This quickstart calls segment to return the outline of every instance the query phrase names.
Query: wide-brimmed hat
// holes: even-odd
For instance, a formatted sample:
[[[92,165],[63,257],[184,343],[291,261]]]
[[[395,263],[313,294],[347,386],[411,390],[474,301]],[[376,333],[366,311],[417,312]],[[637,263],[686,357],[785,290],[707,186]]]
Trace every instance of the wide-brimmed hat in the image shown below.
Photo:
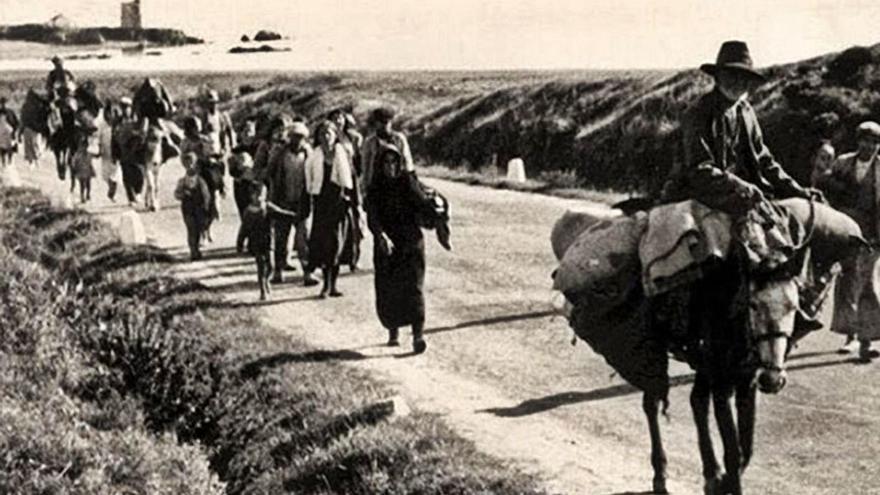
[[[132,106],[133,104],[133,100],[129,97],[124,97],[120,98],[119,103],[123,106]]]
[[[726,69],[738,71],[753,77],[757,81],[766,81],[766,77],[754,70],[753,63],[748,47],[745,42],[739,41],[725,41],[720,48],[715,64],[707,63],[700,66],[701,70],[710,75],[715,76],[719,69]]]
[[[856,130],[856,134],[858,138],[868,137],[880,141],[880,126],[877,122],[871,121],[867,121],[860,123]]]
[[[307,138],[310,134],[308,127],[303,122],[295,121],[290,125],[289,132],[290,135],[298,135]]]
[[[212,89],[207,91],[206,92],[204,96],[204,101],[207,102],[211,102],[218,103],[220,100],[219,93],[215,90]]]

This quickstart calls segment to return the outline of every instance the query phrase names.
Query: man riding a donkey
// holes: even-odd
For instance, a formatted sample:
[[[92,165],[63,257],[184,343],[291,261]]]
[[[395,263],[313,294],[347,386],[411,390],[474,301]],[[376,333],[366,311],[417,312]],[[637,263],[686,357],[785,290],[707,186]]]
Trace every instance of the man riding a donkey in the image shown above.
[[[809,235],[803,233],[813,225],[801,225],[800,239],[790,212],[775,202],[789,197],[810,200],[808,223],[815,222],[815,202],[825,202],[819,190],[802,187],[784,171],[765,145],[756,115],[746,97],[766,79],[754,69],[747,45],[737,40],[723,43],[715,64],[703,64],[700,70],[714,77],[714,88],[695,103],[683,120],[684,158],[664,190],[665,200],[692,199],[730,216],[731,242],[727,258],[706,272],[702,280],[655,298],[652,302],[657,311],[655,322],[662,320],[666,310],[677,316],[657,325],[675,351],[676,346],[697,372],[691,396],[707,494],[742,494],[740,478],[751,457],[754,431],[756,386],[768,394],[780,391],[785,384],[784,358],[797,336],[822,326],[813,315],[796,308],[812,307],[793,280],[807,273]],[[646,396],[646,407],[652,432],[652,460],[655,470],[655,488],[662,492],[665,462],[659,435],[651,424],[651,406]],[[715,415],[724,448],[724,470],[717,462],[709,429],[709,403],[714,403]],[[770,307],[785,298],[796,312],[769,311],[762,321],[755,309],[763,297]],[[821,288],[810,294],[825,293]]]
[[[856,222],[826,205],[820,192],[800,186],[779,165],[765,146],[755,112],[745,98],[765,78],[755,71],[745,42],[724,42],[715,63],[700,68],[715,78],[714,88],[696,102],[683,119],[684,156],[664,188],[660,203],[650,210],[602,220],[567,214],[556,225],[552,239],[560,264],[554,275],[554,288],[566,295],[567,313],[571,327],[625,379],[643,391],[643,408],[649,423],[654,493],[666,493],[666,461],[658,415],[669,404],[668,354],[686,362],[696,371],[690,398],[702,461],[706,495],[742,494],[741,476],[752,455],[757,392],[778,393],[786,384],[785,360],[796,339],[821,326],[815,315],[830,291],[820,275],[844,257],[855,254],[865,244]],[[710,403],[714,405],[715,418],[724,447],[723,470],[714,453],[709,422]],[[578,235],[563,234],[565,224],[583,222]]]

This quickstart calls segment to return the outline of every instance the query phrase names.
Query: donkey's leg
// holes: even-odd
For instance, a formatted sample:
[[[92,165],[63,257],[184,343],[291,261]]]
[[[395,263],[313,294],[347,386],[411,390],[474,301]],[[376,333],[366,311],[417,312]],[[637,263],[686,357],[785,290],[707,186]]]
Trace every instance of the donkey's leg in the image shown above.
[[[735,417],[734,418],[732,401],[734,393],[734,385],[726,385],[714,387],[712,393],[715,416],[724,449],[724,459],[725,473],[722,483],[723,495],[742,495],[740,479],[743,455],[740,446],[740,440]]]
[[[709,425],[709,411],[711,391],[708,379],[703,373],[697,371],[694,384],[691,391],[690,401],[697,432],[699,449],[703,466],[703,473],[705,481],[705,486],[704,490],[706,495],[713,495],[718,493],[718,486],[720,479],[720,468],[714,450]]]
[[[643,409],[647,418],[651,441],[651,463],[654,471],[653,486],[653,492],[659,494],[664,494],[668,493],[666,486],[666,474],[667,458],[663,447],[659,421],[660,405],[664,399],[648,393],[644,393],[643,398]]]
[[[741,472],[746,469],[752,456],[754,439],[754,429],[756,418],[756,387],[750,377],[746,377],[737,384],[736,396],[737,421],[739,433],[739,441],[742,457]]]

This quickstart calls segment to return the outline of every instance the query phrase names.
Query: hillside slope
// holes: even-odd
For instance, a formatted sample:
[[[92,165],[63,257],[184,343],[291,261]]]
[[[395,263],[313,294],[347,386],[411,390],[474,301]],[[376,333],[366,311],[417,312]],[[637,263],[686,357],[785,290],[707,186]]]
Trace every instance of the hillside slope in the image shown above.
[[[652,190],[660,184],[679,153],[681,115],[711,84],[711,79],[695,69],[681,72],[579,73],[405,73],[399,74],[355,73],[293,77],[239,99],[233,105],[237,118],[249,115],[265,116],[284,108],[315,120],[337,106],[350,107],[360,119],[382,102],[400,108],[400,126],[410,134],[414,150],[421,160],[478,169],[521,155],[527,162],[530,175],[557,170],[575,170],[583,186],[641,191]],[[800,181],[809,178],[809,159],[822,139],[831,139],[841,150],[853,146],[853,129],[860,121],[880,113],[880,77],[878,73],[879,47],[858,48],[766,69],[769,81],[751,96],[764,129],[765,140],[783,165]]]

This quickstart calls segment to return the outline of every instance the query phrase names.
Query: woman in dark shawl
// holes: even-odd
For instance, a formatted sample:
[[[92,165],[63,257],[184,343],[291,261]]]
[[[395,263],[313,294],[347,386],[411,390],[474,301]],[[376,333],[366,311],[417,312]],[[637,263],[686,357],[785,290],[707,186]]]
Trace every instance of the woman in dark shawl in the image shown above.
[[[398,346],[399,327],[412,326],[413,351],[418,354],[427,350],[423,335],[425,319],[425,306],[423,290],[425,271],[425,246],[421,227],[427,219],[433,219],[440,215],[434,206],[434,202],[420,183],[414,171],[405,169],[401,152],[393,144],[382,142],[379,146],[376,162],[377,166],[366,197],[366,207],[368,226],[374,238],[374,257],[376,304],[378,316],[382,324],[389,332],[388,346]],[[448,247],[448,236],[440,242]],[[444,222],[441,230],[448,235]]]

